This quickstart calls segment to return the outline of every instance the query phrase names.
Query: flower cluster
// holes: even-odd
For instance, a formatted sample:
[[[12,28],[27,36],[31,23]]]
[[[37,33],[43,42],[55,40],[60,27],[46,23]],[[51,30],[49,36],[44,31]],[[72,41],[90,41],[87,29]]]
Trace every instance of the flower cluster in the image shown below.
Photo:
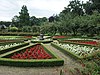
[[[59,39],[60,38],[66,38],[66,36],[53,36],[53,38]]]
[[[70,42],[82,44],[95,45],[95,46],[98,45],[98,42],[94,41],[90,41],[80,40],[65,40],[65,42]]]
[[[9,44],[1,46],[0,45],[0,50],[1,50],[12,47],[18,45],[23,44],[21,43],[11,43],[13,44]]]
[[[52,57],[52,56],[48,54],[40,44],[38,44],[30,48],[28,48],[23,52],[17,53],[10,57],[13,59],[51,59]]]
[[[73,53],[77,55],[82,56],[88,55],[92,53],[97,50],[98,52],[99,49],[94,47],[86,46],[73,44],[68,44],[56,43],[58,45],[63,48],[68,50]]]
[[[24,38],[32,38],[32,36],[24,36]]]

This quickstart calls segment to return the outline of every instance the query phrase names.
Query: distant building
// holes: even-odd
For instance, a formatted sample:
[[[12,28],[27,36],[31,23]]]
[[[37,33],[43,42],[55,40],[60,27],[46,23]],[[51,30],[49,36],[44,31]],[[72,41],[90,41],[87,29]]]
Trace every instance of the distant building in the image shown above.
[[[8,28],[4,25],[0,25],[0,29],[5,29]]]

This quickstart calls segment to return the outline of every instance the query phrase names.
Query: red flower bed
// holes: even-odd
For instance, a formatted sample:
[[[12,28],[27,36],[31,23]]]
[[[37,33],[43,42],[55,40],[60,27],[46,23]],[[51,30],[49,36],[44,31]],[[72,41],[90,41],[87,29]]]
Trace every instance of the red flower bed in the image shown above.
[[[32,38],[32,36],[24,36],[24,38]]]
[[[65,42],[72,42],[82,44],[94,45],[98,45],[99,44],[95,41],[89,41],[77,40],[65,40]]]
[[[90,41],[88,42],[80,42],[83,44],[95,45],[97,45],[97,42],[95,41]]]
[[[57,39],[62,38],[66,38],[66,36],[53,36],[53,38],[59,38]]]
[[[21,52],[13,55],[13,56],[10,57],[13,59],[48,59],[52,58],[52,56],[48,54],[40,44],[38,44],[30,48],[28,48],[24,51],[26,52]]]

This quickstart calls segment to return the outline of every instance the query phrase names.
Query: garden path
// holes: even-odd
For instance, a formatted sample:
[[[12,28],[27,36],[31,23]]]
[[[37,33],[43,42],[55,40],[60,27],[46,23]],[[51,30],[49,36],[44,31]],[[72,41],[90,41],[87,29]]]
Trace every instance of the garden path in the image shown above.
[[[81,66],[78,61],[79,60],[76,60],[72,58],[68,55],[64,55],[62,52],[51,46],[51,44],[45,44],[46,48],[53,51],[55,54],[56,52],[56,56],[57,55],[62,59],[64,60],[64,66],[62,66],[62,70],[66,71],[64,72],[71,70],[69,69],[73,70],[75,68],[81,68]],[[68,75],[70,75],[69,73]],[[65,75],[66,75],[66,74],[65,73]]]

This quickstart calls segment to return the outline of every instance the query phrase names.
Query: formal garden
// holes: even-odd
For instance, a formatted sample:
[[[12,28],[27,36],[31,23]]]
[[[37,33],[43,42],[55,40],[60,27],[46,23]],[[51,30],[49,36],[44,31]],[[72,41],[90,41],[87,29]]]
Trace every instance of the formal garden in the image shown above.
[[[16,15],[12,18],[12,22],[6,22],[0,21],[0,68],[2,72],[7,73],[3,70],[9,71],[8,74],[4,74],[7,75],[15,75],[15,71],[22,75],[28,75],[28,71],[30,75],[40,75],[100,75],[100,1],[98,0],[91,0],[86,3],[84,3],[78,0],[73,0],[71,1],[70,1],[68,6],[63,9],[58,15],[54,15],[48,18],[45,17],[41,18],[37,18],[34,16],[29,16],[28,10],[26,5],[23,5],[20,12],[19,11],[19,15],[20,16]],[[2,75],[1,72],[0,75]]]

